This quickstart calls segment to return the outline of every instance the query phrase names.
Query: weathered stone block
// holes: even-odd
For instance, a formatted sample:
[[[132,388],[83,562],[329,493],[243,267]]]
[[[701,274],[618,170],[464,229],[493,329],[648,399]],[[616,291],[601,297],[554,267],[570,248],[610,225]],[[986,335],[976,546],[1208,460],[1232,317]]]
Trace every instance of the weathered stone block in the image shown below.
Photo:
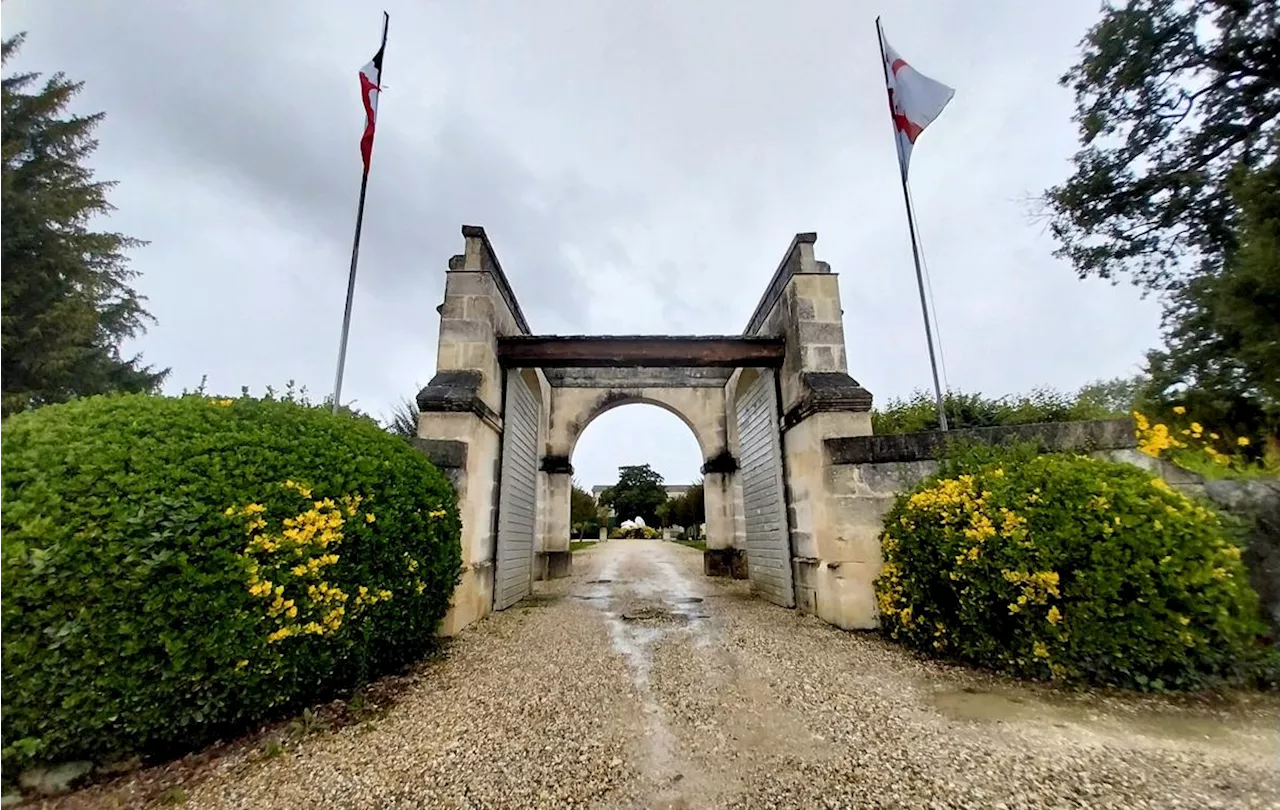
[[[735,579],[748,579],[747,563],[745,552],[738,549],[727,548],[725,549],[708,549],[704,551],[704,574],[709,577],[731,577]]]
[[[570,577],[572,573],[572,553],[566,549],[562,551],[547,551],[539,552],[535,555],[534,568],[534,578],[540,581]]]
[[[493,567],[486,562],[465,569],[452,597],[450,608],[443,621],[439,633],[445,636],[451,636],[488,614],[491,610],[493,602]]]

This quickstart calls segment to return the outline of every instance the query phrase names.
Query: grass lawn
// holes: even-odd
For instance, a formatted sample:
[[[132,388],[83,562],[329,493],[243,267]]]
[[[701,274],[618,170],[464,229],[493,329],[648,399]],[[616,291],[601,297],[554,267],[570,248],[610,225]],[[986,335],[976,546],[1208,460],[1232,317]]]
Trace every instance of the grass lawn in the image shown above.
[[[570,546],[570,551],[575,552],[591,548],[598,545],[598,541],[571,541]]]
[[[693,540],[689,541],[673,540],[672,542],[697,550],[704,551],[707,549],[705,542],[700,540]]]

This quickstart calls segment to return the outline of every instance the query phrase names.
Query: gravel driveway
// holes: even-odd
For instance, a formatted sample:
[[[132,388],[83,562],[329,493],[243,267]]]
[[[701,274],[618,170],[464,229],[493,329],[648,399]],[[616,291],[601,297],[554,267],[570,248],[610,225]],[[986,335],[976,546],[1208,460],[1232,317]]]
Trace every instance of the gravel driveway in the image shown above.
[[[423,667],[384,717],[307,737],[273,758],[252,747],[223,757],[186,790],[186,807],[484,808],[1189,807],[1280,807],[1277,699],[1255,695],[1210,703],[1078,694],[1027,687],[917,659],[869,634],[844,633],[812,618],[750,598],[746,583],[703,578],[700,552],[657,541],[612,541],[574,556],[575,577],[539,585],[534,597],[463,632],[442,660]]]

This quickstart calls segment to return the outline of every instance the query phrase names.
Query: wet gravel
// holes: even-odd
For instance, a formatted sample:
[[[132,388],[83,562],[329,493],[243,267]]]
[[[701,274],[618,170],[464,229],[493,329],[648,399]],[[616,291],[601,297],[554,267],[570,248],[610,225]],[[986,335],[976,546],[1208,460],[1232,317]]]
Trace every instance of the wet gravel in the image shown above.
[[[702,578],[700,552],[658,541],[613,541],[575,556],[573,578],[539,585],[534,597],[463,632],[442,660],[423,667],[384,716],[306,737],[273,758],[252,747],[222,757],[175,800],[196,808],[561,808],[1123,807],[1128,808],[1280,807],[1280,753],[1274,696],[1243,696],[1228,704],[1174,705],[1167,701],[1032,689],[920,660],[868,634],[851,634],[750,597],[745,583]]]

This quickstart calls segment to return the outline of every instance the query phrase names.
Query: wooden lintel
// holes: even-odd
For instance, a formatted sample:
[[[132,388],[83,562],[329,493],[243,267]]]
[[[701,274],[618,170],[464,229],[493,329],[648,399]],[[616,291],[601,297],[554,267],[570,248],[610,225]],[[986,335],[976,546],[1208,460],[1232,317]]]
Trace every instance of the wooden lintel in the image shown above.
[[[500,362],[507,367],[536,368],[617,368],[640,367],[776,367],[781,365],[784,352],[783,338],[731,336],[517,336],[499,338],[497,351]]]

